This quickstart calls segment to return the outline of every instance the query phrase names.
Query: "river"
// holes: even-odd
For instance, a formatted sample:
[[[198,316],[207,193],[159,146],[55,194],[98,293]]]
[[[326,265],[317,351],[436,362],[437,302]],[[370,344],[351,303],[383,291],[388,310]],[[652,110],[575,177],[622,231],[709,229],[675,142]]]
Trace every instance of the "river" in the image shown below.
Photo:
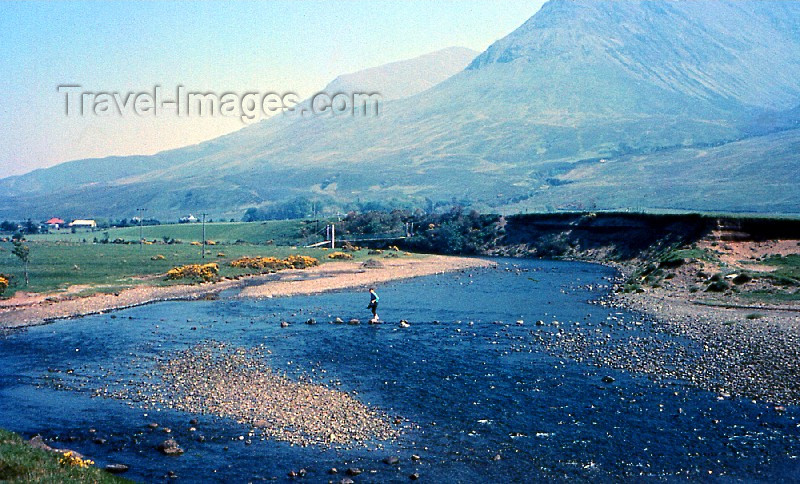
[[[800,475],[800,433],[795,406],[777,413],[766,403],[734,398],[724,399],[682,381],[666,381],[578,362],[547,347],[535,334],[556,333],[577,324],[616,336],[649,331],[648,326],[607,323],[644,321],[639,315],[591,303],[606,295],[613,270],[585,263],[499,259],[499,267],[418,278],[379,286],[381,325],[366,325],[368,294],[351,290],[310,296],[253,300],[226,294],[216,301],[166,302],[30,328],[0,337],[0,426],[29,437],[40,433],[50,445],[75,449],[101,464],[122,463],[131,466],[126,478],[148,482],[164,480],[170,470],[182,480],[241,482],[286,479],[289,470],[307,469],[304,482],[339,481],[343,470],[354,466],[365,470],[355,482],[407,482],[413,472],[426,482],[520,482],[538,480],[698,479],[791,480]],[[231,420],[158,408],[143,408],[140,403],[103,397],[103,389],[136,384],[160,357],[210,339],[248,348],[263,345],[270,350],[269,365],[291,375],[310,375],[322,382],[337,381],[339,389],[357,393],[357,399],[403,421],[406,429],[398,440],[350,450],[298,446],[247,436],[250,429]],[[175,438],[187,452],[179,457],[164,456],[154,448],[167,437]],[[361,326],[328,324],[335,318],[361,318]],[[382,462],[389,454],[400,458],[396,466]],[[409,328],[398,328],[399,319],[409,320]],[[327,474],[332,466],[340,470],[338,477]],[[302,324],[313,317],[319,324]],[[281,329],[283,319],[293,324]],[[147,428],[154,421],[160,429]]]

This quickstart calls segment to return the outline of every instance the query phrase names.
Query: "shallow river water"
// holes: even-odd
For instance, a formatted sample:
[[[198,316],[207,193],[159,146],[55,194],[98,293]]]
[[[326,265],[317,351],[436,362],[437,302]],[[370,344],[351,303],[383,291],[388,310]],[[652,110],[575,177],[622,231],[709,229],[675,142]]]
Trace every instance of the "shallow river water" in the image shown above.
[[[381,325],[366,325],[368,294],[351,291],[299,297],[250,300],[225,295],[217,301],[166,302],[51,324],[0,336],[0,426],[29,437],[40,433],[50,445],[78,450],[99,464],[124,463],[131,467],[126,477],[139,481],[162,481],[171,470],[183,481],[285,481],[290,470],[307,469],[303,482],[338,481],[347,467],[364,469],[355,482],[407,482],[413,472],[426,482],[523,482],[537,480],[686,480],[792,480],[800,477],[800,413],[794,406],[777,413],[769,403],[723,398],[680,381],[655,381],[649,377],[578,363],[547,349],[535,332],[556,332],[575,323],[610,331],[608,321],[642,321],[638,315],[590,303],[606,293],[612,269],[582,263],[500,259],[498,268],[425,277],[379,286]],[[401,416],[408,427],[396,442],[379,443],[383,448],[347,450],[297,446],[246,436],[250,428],[225,419],[142,406],[137,403],[98,396],[98,390],[139,381],[157,358],[211,339],[243,347],[266,346],[270,365],[291,375],[307,375],[320,382],[340,381],[337,387],[392,416]],[[162,456],[154,447],[168,437],[175,438],[187,452],[179,457]],[[334,317],[362,319],[359,326],[328,324]],[[169,435],[146,427],[151,422],[173,429]],[[650,331],[645,323],[616,331]],[[381,462],[391,454],[400,458],[398,466]],[[398,328],[400,318],[410,321],[410,328]],[[189,431],[191,418],[197,418],[196,431]],[[327,473],[333,466],[341,471],[336,477]],[[302,324],[313,316],[317,325]],[[282,319],[293,324],[281,329]]]

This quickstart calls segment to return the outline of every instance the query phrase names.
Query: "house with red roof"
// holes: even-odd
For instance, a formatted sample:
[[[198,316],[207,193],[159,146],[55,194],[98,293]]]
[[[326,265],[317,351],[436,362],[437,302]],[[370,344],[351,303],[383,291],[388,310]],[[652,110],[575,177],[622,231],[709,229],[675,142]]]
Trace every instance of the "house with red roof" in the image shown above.
[[[59,228],[65,224],[65,221],[59,218],[55,217],[52,218],[45,222],[50,229],[58,230]]]

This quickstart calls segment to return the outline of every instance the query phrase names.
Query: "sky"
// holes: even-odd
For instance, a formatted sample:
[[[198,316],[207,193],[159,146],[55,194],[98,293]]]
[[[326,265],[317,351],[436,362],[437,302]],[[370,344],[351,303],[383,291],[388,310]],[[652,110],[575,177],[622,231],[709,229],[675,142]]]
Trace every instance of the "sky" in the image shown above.
[[[72,1],[0,2],[0,62],[3,74],[0,86],[0,178],[75,159],[132,154],[148,154],[201,142],[246,126],[238,116],[177,117],[174,112],[140,116],[133,114],[103,116],[66,114],[66,92],[59,85],[79,85],[75,92],[149,92],[157,85],[171,96],[179,84],[191,91],[297,93],[302,98],[314,94],[339,75],[420,55],[451,46],[464,46],[480,52],[521,25],[539,9],[544,0],[514,1],[472,0],[462,1],[236,1],[162,2]]]

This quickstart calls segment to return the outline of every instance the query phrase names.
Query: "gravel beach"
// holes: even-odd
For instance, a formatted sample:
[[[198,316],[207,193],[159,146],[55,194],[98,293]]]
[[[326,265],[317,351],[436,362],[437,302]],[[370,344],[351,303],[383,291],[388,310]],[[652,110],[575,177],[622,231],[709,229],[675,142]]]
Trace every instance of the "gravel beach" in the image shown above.
[[[617,369],[645,374],[659,381],[682,380],[716,393],[718,398],[748,398],[771,404],[780,409],[784,404],[800,405],[800,311],[796,304],[745,306],[703,303],[698,296],[676,288],[659,288],[640,293],[625,293],[617,290],[595,303],[610,310],[621,308],[633,311],[641,317],[632,320],[610,315],[606,322],[594,325],[577,322],[562,322],[557,332],[535,332],[534,338],[552,352],[601,367]],[[624,273],[626,268],[615,266]]]
[[[233,347],[221,342],[207,341],[187,349],[171,354],[156,364],[152,375],[141,384],[112,393],[112,397],[127,400],[133,400],[155,408],[171,408],[194,414],[204,414],[233,419],[254,429],[249,438],[259,433],[268,438],[303,446],[310,445],[341,447],[366,446],[373,442],[391,440],[399,435],[399,427],[392,424],[389,416],[367,406],[348,393],[312,381],[307,377],[294,379],[273,370],[265,360],[270,351],[262,347],[254,348]]]

